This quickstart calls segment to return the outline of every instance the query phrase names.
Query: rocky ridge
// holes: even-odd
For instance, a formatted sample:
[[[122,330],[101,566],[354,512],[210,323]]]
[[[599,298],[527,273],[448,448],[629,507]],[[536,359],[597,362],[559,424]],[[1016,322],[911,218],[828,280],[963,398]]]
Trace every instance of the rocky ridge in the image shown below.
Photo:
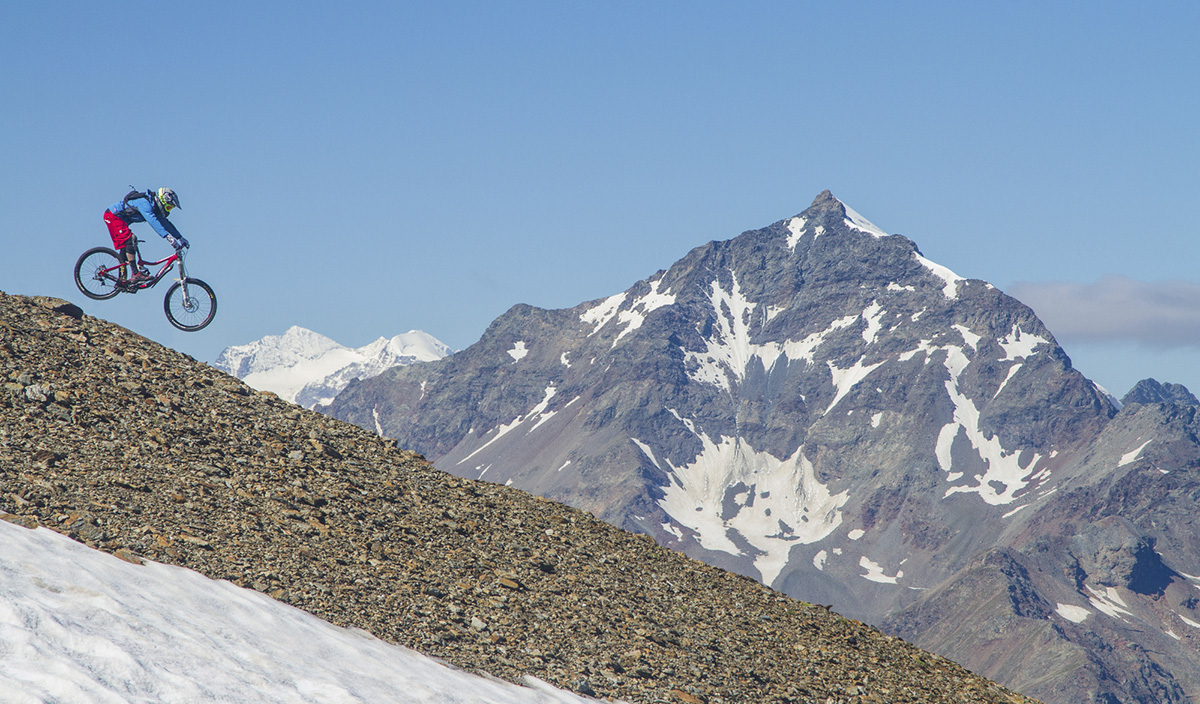
[[[1151,378],[1139,381],[1121,400],[1122,405],[1127,405],[1133,403],[1168,403],[1195,406],[1200,405],[1200,401],[1184,385],[1169,383],[1161,383]]]
[[[527,673],[575,691],[634,702],[1033,702],[866,625],[659,547],[649,539],[612,528],[582,512],[502,486],[452,477],[367,431],[297,407],[110,323],[88,316],[70,302],[0,295],[0,510],[9,521],[48,527],[131,561],[158,560],[262,591],[341,626],[355,626],[467,669],[515,680]]]

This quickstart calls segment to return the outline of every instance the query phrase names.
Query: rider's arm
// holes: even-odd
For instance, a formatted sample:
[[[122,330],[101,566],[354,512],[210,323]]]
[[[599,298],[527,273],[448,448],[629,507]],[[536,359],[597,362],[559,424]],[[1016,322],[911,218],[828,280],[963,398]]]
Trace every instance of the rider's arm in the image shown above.
[[[141,199],[130,201],[143,216],[146,222],[150,224],[153,228],[161,237],[166,238],[169,236],[178,239],[182,236],[174,225],[168,220],[164,219],[160,220],[155,213],[153,208],[146,199]]]

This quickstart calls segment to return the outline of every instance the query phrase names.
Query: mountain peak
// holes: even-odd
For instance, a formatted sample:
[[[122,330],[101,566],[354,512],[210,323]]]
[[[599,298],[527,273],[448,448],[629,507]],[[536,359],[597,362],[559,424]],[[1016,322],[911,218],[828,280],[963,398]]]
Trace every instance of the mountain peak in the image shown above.
[[[1136,641],[1146,654],[1176,651],[1177,614],[1200,620],[1182,579],[1165,590],[1179,610],[1170,613],[1140,598],[1160,593],[1166,574],[1137,547],[1153,539],[1163,562],[1195,570],[1194,534],[1175,536],[1142,517],[1153,510],[1159,526],[1183,521],[1195,477],[1179,469],[1195,461],[1197,415],[1149,405],[1122,414],[1075,368],[1032,309],[982,281],[964,279],[921,255],[912,239],[884,232],[826,191],[799,215],[694,248],[678,261],[614,295],[557,311],[517,305],[492,323],[480,341],[446,361],[396,369],[346,388],[325,411],[396,439],[453,475],[514,486],[565,502],[694,557],[759,579],[779,592],[833,605],[861,621],[896,624],[897,632],[933,642],[978,666],[1000,668],[1061,702],[1101,700],[1184,702],[1165,665],[1110,659],[1106,642]],[[1106,533],[1095,540],[1097,558],[1084,566],[1069,538],[1096,516],[1132,511],[1138,530]],[[1020,643],[1029,633],[1050,634],[1055,652],[1087,657],[1090,664],[1066,675],[1054,659],[1026,660]],[[1006,663],[998,667],[990,635],[960,631],[963,622],[989,622],[1004,618]],[[1200,669],[1181,656],[1168,667],[1189,673]],[[983,566],[988,587],[975,593],[972,580]],[[978,619],[973,600],[998,605]],[[1172,694],[1141,699],[1136,692],[1158,689]],[[1157,384],[1150,392],[1183,397]]]
[[[1161,383],[1151,377],[1138,382],[1122,399],[1122,405],[1127,405],[1133,403],[1174,403],[1182,405],[1200,405],[1200,401],[1184,385],[1169,383]]]
[[[834,207],[842,207],[843,204],[834,196],[830,190],[826,189],[816,196],[811,204],[810,208],[820,208],[822,209]]]
[[[833,195],[831,191],[825,190],[816,196],[809,208],[791,220],[798,230],[808,223],[820,223],[823,230],[827,230],[836,223],[878,238],[888,237],[889,233],[877,226]]]

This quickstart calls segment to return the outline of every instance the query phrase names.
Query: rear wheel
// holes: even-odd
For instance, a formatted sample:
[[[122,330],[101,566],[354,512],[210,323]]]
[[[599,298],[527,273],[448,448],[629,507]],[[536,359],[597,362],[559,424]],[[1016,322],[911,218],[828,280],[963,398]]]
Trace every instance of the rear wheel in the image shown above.
[[[217,300],[211,287],[200,279],[188,278],[182,283],[176,282],[167,291],[164,300],[164,311],[171,324],[183,331],[197,331],[207,326],[214,319],[217,308]]]
[[[74,272],[75,281],[80,291],[87,297],[98,300],[105,300],[116,296],[120,291],[116,286],[119,279],[122,260],[114,250],[106,247],[95,247],[84,252],[77,261]]]

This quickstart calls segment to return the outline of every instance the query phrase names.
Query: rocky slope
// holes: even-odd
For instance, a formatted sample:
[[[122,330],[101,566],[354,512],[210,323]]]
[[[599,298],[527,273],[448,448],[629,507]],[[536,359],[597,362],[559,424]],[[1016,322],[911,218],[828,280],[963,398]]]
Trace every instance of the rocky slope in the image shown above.
[[[1200,565],[1184,497],[1194,488],[1200,449],[1179,389],[1147,388],[1156,404],[1131,403],[1122,410],[1076,369],[1032,310],[983,281],[965,279],[925,258],[911,239],[886,233],[825,191],[803,213],[726,241],[710,242],[619,294],[559,311],[518,305],[495,321],[476,345],[438,362],[388,372],[347,386],[326,412],[397,439],[456,475],[512,485],[580,508],[706,562],[746,574],[797,598],[826,602],[850,616],[879,624],[1041,699],[1067,704],[1085,701],[1181,702],[1200,693],[1196,602],[1186,598]],[[1138,579],[1124,579],[1084,553],[1114,556],[1170,579],[1148,591]],[[1096,519],[1116,520],[1112,530],[1097,530]],[[1031,656],[1031,642],[1056,657]]]
[[[574,690],[640,702],[1020,702],[1031,701],[873,628],[657,546],[651,540],[606,526],[583,512],[498,485],[456,478],[369,432],[303,409],[118,327],[86,315],[65,301],[0,296],[0,509],[8,521],[49,527],[134,562],[146,558],[174,564],[263,591],[342,626],[355,626],[466,668],[513,679],[527,673]]]

